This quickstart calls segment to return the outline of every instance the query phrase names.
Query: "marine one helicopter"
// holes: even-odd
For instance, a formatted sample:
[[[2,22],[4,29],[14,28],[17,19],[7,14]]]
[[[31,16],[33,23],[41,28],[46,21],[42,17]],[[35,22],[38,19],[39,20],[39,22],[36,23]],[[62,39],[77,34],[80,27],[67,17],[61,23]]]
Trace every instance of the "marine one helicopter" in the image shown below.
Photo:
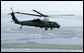
[[[45,15],[35,10],[32,10],[35,12],[39,14],[40,15],[26,13],[16,12],[14,12],[12,8],[11,7],[12,12],[10,13],[9,13],[12,17],[13,22],[16,24],[17,24],[21,25],[20,30],[22,27],[23,26],[32,26],[36,27],[45,28],[45,30],[48,30],[49,27],[52,31],[53,29],[54,28],[58,28],[59,30],[60,26],[57,22],[51,21],[49,21],[46,17],[49,17],[48,15]],[[26,21],[19,21],[15,16],[16,13],[18,14],[31,15],[32,16],[45,17],[45,18],[43,20],[39,19],[35,19]]]

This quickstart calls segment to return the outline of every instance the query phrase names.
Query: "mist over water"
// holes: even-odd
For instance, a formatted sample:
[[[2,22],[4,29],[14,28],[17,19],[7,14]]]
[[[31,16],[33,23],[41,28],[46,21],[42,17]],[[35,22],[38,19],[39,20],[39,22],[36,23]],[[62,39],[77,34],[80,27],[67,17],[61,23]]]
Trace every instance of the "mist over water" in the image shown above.
[[[60,29],[56,29],[58,28],[52,30],[48,29],[47,32],[44,28],[40,28],[36,27],[38,28],[31,26],[23,26],[21,30],[20,27],[20,25],[13,23],[15,22],[9,22],[12,21],[11,16],[6,14],[1,14],[1,44],[6,44],[4,43],[8,44],[11,43],[9,44],[15,43],[17,45],[18,43],[23,44],[61,44],[65,45],[63,44],[68,45],[78,45],[83,46],[83,17],[82,15],[68,16],[63,16],[49,15],[53,17],[54,18],[48,18],[52,21],[54,21],[60,24],[61,25]],[[38,18],[39,17],[32,16],[22,15],[18,15],[16,14],[17,19],[21,21],[28,20],[30,20]],[[4,45],[0,46],[3,48],[10,48],[10,46],[8,47],[4,47]],[[60,50],[59,48],[59,51],[65,51],[65,50]],[[2,49],[3,52],[5,49]],[[8,51],[11,49],[6,50]],[[23,50],[26,51],[26,49]],[[55,50],[50,50],[53,51]],[[67,51],[69,50],[66,50],[66,52]],[[15,51],[17,51],[16,49]],[[30,49],[29,51],[31,51]],[[46,51],[48,51],[47,49]],[[78,49],[77,51],[79,51]],[[17,47],[18,49],[18,46]]]

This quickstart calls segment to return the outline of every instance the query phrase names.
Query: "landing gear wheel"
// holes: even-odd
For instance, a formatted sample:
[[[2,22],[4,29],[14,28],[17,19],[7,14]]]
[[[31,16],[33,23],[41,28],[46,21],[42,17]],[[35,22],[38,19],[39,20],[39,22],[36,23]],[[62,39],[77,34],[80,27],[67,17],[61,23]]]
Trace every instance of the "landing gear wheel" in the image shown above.
[[[45,30],[49,30],[48,29],[46,26]]]
[[[53,30],[53,28],[50,29]]]
[[[21,25],[20,29],[21,29],[23,25]]]

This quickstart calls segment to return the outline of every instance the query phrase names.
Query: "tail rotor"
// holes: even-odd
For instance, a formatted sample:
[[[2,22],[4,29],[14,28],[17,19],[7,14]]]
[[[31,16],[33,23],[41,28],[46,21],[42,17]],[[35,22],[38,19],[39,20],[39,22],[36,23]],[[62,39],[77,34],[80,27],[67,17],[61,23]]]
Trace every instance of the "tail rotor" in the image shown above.
[[[9,13],[8,14],[8,15],[17,13],[19,12],[14,12],[11,6],[11,11],[13,12]]]
[[[11,6],[12,13],[14,13],[14,12]]]

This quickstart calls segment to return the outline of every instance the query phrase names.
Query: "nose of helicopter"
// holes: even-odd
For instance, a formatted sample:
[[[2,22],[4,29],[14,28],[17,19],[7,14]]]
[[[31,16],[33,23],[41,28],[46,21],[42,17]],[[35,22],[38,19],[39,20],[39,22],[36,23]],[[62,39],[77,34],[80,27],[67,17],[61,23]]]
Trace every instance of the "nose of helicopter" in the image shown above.
[[[58,25],[58,30],[60,27],[60,25]]]
[[[60,26],[58,23],[56,26],[59,30]]]
[[[59,29],[60,27],[61,26],[57,23],[56,22],[54,26]]]

